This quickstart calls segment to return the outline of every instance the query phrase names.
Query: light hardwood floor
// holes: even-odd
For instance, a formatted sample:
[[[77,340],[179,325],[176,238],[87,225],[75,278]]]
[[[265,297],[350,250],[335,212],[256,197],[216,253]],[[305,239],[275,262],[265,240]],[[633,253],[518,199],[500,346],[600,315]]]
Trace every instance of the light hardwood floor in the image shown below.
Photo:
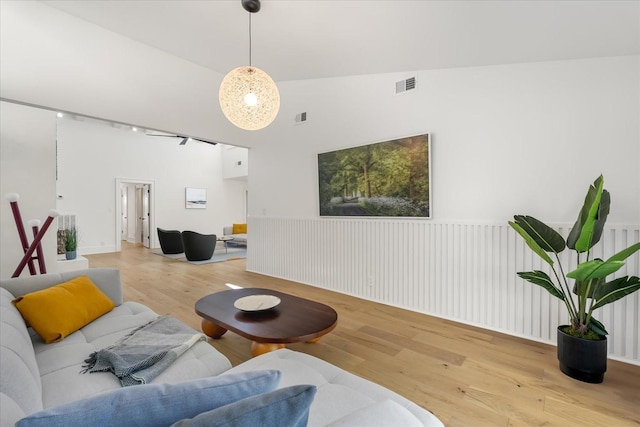
[[[202,265],[194,265],[160,256],[141,246],[124,243],[121,253],[88,255],[90,267],[115,267],[121,270],[125,299],[144,303],[160,314],[172,314],[198,330],[201,318],[194,313],[194,304],[200,298],[213,292],[228,289],[225,284],[274,289],[322,302],[333,307],[339,314],[338,327],[315,344],[290,344],[289,348],[311,354],[391,389],[433,412],[448,426],[640,426],[640,367],[610,360],[604,382],[598,385],[579,382],[564,375],[558,369],[555,347],[384,305],[293,282],[247,272],[245,259]],[[250,341],[229,332],[221,339],[210,342],[235,365],[250,358]]]

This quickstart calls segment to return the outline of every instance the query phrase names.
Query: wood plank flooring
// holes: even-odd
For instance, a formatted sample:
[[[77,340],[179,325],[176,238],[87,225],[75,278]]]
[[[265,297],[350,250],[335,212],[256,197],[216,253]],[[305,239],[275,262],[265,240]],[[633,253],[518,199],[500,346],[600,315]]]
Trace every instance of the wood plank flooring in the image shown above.
[[[171,314],[199,330],[200,318],[194,311],[195,301],[209,293],[228,289],[225,284],[274,289],[331,305],[339,314],[338,327],[315,344],[290,344],[289,348],[314,355],[393,390],[433,412],[448,426],[640,426],[640,367],[610,360],[603,384],[587,384],[572,379],[559,372],[555,347],[380,304],[293,282],[247,272],[245,259],[202,265],[194,265],[160,256],[141,246],[123,243],[121,253],[87,255],[91,267],[113,267],[120,268],[126,299],[144,303],[160,314]],[[236,365],[250,358],[250,341],[228,332],[223,339],[209,341]]]

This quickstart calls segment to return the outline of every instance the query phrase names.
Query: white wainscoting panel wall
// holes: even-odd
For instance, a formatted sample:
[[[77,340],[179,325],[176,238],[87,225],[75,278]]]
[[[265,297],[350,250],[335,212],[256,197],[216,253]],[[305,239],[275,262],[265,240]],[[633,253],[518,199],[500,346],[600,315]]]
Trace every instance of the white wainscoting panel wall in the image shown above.
[[[299,282],[370,300],[535,340],[555,344],[557,325],[566,323],[568,318],[563,303],[540,288],[517,277],[516,272],[538,269],[548,271],[548,266],[536,256],[507,224],[444,223],[431,220],[361,219],[347,218],[285,218],[251,217],[249,221],[250,237],[248,248],[247,270]],[[596,311],[595,316],[609,329],[608,348],[610,357],[640,365],[640,291]],[[594,257],[605,258],[640,240],[640,225],[607,227],[594,251]],[[640,254],[636,253],[617,275],[640,275]],[[572,269],[576,266],[571,251],[565,250],[562,261]],[[571,225],[553,225],[566,237]]]

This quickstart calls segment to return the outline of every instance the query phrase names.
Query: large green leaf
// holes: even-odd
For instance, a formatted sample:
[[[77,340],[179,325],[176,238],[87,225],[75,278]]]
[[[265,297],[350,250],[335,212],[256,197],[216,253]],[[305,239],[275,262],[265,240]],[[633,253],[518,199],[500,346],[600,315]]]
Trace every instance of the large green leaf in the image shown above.
[[[546,252],[559,253],[563,251],[566,246],[564,238],[556,231],[542,222],[531,216],[515,215],[514,218],[516,223]]]
[[[553,266],[554,262],[544,250],[536,242],[522,227],[514,222],[508,221],[509,225],[521,236],[522,236],[526,243],[537,255],[541,257],[544,261]]]
[[[578,280],[574,280],[574,286],[572,292],[576,295],[581,295],[585,293],[585,290],[589,282],[585,282]],[[589,294],[584,297],[590,298],[594,298],[595,291],[605,282],[605,278],[600,278],[592,281],[591,286],[589,289]]]
[[[629,277],[625,276],[607,283],[600,287],[596,296],[597,300],[596,304],[594,304],[593,309],[598,308],[622,298],[640,289],[640,278],[633,276]]]
[[[640,242],[637,243],[619,252],[608,259],[607,261],[620,261],[624,260],[639,250],[640,250]]]
[[[618,270],[624,265],[624,261],[605,261],[598,259],[597,259],[581,263],[576,269],[566,274],[567,277],[577,280],[585,282],[589,280],[602,278]]]
[[[530,282],[540,286],[547,290],[550,294],[564,301],[565,297],[563,292],[555,286],[550,277],[546,273],[542,271],[537,270],[530,272],[517,272],[518,276]]]
[[[602,235],[603,231],[610,209],[610,203],[611,201],[609,192],[605,188],[603,190],[599,206],[598,214],[594,226],[593,235],[591,241],[591,247],[592,247],[599,242]]]
[[[588,328],[593,331],[597,334],[601,336],[609,335],[605,328],[603,324],[593,317],[592,316],[588,325]]]
[[[624,287],[629,279],[628,275],[623,277],[620,277],[606,283],[603,283],[591,297],[597,300],[602,299],[606,295],[620,288]]]
[[[605,285],[605,277],[603,276],[593,281],[588,295],[584,295],[588,298],[594,298],[597,300],[601,298],[608,293],[623,285],[618,285],[619,282],[628,280],[626,276],[621,278],[616,279],[610,282]],[[640,242],[639,242],[621,251],[609,258],[606,262],[616,261],[621,262],[639,250],[640,250]],[[581,280],[576,280],[574,284],[573,291],[574,294],[579,295],[583,293],[586,288],[587,283]]]
[[[567,246],[571,249],[573,249],[580,253],[588,251],[595,243],[593,238],[595,233],[596,222],[598,217],[603,190],[603,177],[601,174],[589,188],[581,210],[575,223],[567,239]],[[608,206],[606,210],[608,214]],[[604,221],[601,225],[604,226]]]

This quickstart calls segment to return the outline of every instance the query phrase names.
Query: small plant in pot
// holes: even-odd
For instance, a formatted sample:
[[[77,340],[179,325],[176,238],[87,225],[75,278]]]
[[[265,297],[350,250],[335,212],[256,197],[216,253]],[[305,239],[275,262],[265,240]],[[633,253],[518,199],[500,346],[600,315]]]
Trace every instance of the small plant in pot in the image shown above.
[[[610,194],[603,186],[604,180],[601,174],[589,188],[578,217],[566,240],[556,231],[542,222],[530,216],[517,215],[508,223],[525,241],[528,246],[550,266],[553,278],[543,271],[517,272],[518,276],[545,289],[552,295],[563,301],[569,314],[570,324],[558,326],[558,358],[561,371],[572,378],[593,383],[602,383],[606,369],[607,353],[606,328],[593,316],[594,310],[624,297],[640,289],[640,277],[626,276],[607,281],[606,277],[624,266],[625,260],[640,249],[640,242],[636,243],[605,260],[592,258],[591,250],[600,240],[610,207]],[[575,252],[577,268],[567,273],[558,254],[568,247]]]
[[[64,234],[65,238],[64,245],[65,243],[65,256],[67,260],[71,260],[76,258],[77,254],[77,230],[74,226],[73,228],[66,229]]]

